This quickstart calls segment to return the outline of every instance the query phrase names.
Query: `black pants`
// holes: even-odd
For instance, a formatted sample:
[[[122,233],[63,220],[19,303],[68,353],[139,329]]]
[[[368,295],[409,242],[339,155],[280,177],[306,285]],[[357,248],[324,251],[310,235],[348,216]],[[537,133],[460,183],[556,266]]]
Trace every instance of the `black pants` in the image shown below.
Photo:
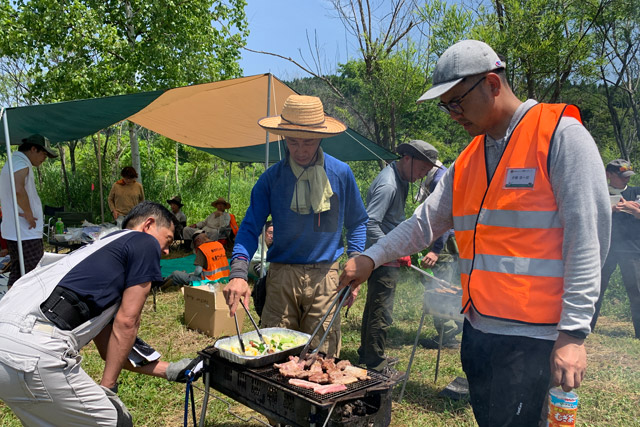
[[[362,319],[361,344],[358,350],[360,364],[364,364],[370,369],[381,371],[387,364],[385,352],[386,346],[387,333],[392,323],[393,308],[396,285],[399,278],[399,267],[392,267],[381,266],[373,271],[367,282],[367,297]]]
[[[635,332],[635,337],[640,339],[640,256],[632,253],[619,253],[611,252],[608,256],[603,266],[601,273],[601,286],[600,295],[595,307],[595,313],[591,322],[591,330],[593,331],[595,327],[606,290],[611,276],[619,264],[624,286],[625,286],[630,303],[631,314]]]
[[[41,239],[31,239],[22,241],[22,246],[24,262],[24,269],[26,274],[33,270],[44,255],[44,249],[43,240]],[[6,240],[11,261],[10,273],[8,283],[9,288],[21,277],[19,260],[18,245],[18,241]]]
[[[479,427],[538,427],[550,382],[550,356],[554,343],[553,341],[514,336],[487,334],[475,329],[465,319],[461,349],[462,366],[469,383],[471,405]]]

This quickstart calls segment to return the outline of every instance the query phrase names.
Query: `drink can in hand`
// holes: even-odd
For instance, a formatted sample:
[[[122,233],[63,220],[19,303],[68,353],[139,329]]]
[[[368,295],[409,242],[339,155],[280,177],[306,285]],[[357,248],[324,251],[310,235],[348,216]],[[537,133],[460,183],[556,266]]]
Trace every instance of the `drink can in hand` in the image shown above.
[[[575,426],[578,403],[578,397],[576,393],[572,391],[568,392],[564,392],[561,387],[554,387],[549,392],[549,401],[548,403],[549,409],[546,427],[560,427]]]

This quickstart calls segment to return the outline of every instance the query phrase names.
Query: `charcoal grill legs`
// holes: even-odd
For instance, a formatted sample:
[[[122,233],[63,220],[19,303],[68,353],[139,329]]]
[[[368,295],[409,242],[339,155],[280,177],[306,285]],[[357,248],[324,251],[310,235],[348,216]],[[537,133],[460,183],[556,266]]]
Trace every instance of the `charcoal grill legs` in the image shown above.
[[[208,402],[210,390],[210,371],[208,366],[205,362],[205,366],[203,368],[204,372],[204,396],[203,398],[201,414],[200,413],[199,427],[204,427],[205,420],[207,411]]]
[[[425,320],[426,313],[427,312],[423,311],[419,326],[414,343],[409,363],[407,367],[406,374],[403,383],[402,389],[399,397],[398,402],[402,401],[407,381],[408,381],[412,364],[415,354],[419,339],[420,334]]]

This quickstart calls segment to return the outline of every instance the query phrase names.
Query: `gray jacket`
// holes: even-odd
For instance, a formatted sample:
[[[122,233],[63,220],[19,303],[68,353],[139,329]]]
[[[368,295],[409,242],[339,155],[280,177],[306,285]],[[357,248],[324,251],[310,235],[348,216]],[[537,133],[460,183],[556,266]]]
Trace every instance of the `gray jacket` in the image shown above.
[[[563,117],[560,121],[553,138],[549,155],[550,179],[564,230],[563,247],[564,289],[561,320],[557,326],[537,326],[520,324],[480,316],[473,308],[465,314],[473,327],[486,333],[523,336],[552,340],[556,339],[558,330],[590,332],[590,322],[600,290],[600,271],[609,247],[611,220],[611,212],[604,166],[595,143],[587,130],[573,118]],[[386,262],[421,250],[453,226],[452,212],[454,164],[447,172],[428,199],[416,209],[413,216],[394,229],[391,233],[363,253],[374,261],[376,267]],[[494,140],[487,135],[485,145],[486,159],[490,175],[494,173],[510,135],[525,113],[537,102],[529,99],[516,110],[504,139]]]
[[[379,173],[370,186],[367,193],[366,200],[367,206],[366,210],[369,218],[367,225],[367,240],[366,247],[369,247],[376,243],[380,238],[387,234],[406,219],[405,208],[409,185],[407,181],[402,180],[397,169],[397,160],[386,167]]]

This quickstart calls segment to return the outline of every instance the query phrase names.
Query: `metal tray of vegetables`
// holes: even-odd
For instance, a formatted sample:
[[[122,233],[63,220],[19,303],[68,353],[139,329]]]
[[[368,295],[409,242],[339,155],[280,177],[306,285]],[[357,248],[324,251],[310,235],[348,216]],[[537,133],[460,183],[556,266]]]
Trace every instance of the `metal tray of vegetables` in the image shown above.
[[[218,351],[219,356],[228,360],[234,363],[250,367],[260,367],[285,360],[290,355],[299,354],[302,349],[309,339],[311,335],[305,333],[284,328],[265,328],[260,330],[267,345],[261,342],[256,331],[252,331],[241,334],[242,341],[245,345],[246,354],[243,354],[240,343],[237,336],[228,337],[220,339],[215,342],[214,346]]]

